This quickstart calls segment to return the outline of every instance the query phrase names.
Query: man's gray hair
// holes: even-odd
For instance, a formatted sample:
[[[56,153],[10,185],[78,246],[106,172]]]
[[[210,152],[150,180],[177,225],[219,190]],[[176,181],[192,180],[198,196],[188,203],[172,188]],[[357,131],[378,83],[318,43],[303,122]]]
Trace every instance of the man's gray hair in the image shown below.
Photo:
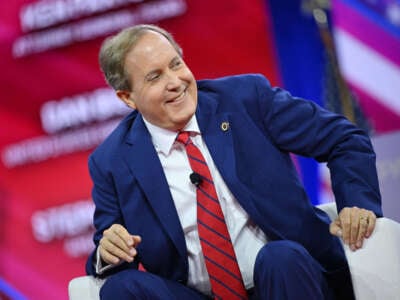
[[[125,69],[125,59],[127,54],[136,44],[142,35],[149,31],[154,31],[164,36],[172,45],[180,56],[182,56],[182,50],[169,32],[157,26],[148,24],[140,24],[124,29],[117,34],[106,39],[101,46],[99,54],[99,59],[100,67],[108,84],[115,90],[126,90],[130,91],[133,83],[129,79],[129,75]]]

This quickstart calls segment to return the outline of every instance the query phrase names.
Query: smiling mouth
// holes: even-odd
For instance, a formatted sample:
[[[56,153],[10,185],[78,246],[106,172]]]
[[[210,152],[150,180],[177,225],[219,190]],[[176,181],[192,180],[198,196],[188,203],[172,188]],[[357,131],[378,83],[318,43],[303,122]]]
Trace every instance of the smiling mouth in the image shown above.
[[[183,99],[186,94],[186,90],[187,89],[183,90],[183,92],[177,97],[167,101],[166,103],[173,103],[178,102],[182,99]]]

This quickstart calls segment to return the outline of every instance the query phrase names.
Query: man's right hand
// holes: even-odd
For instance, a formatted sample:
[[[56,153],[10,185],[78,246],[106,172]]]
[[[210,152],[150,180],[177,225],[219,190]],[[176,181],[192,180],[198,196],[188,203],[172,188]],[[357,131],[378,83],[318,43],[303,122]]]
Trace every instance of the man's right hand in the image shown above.
[[[112,226],[105,230],[99,244],[99,249],[100,255],[102,259],[105,263],[114,265],[119,263],[123,260],[127,262],[132,262],[137,254],[136,246],[141,242],[141,237],[137,235],[131,235],[126,229],[126,228],[119,224],[113,224]]]

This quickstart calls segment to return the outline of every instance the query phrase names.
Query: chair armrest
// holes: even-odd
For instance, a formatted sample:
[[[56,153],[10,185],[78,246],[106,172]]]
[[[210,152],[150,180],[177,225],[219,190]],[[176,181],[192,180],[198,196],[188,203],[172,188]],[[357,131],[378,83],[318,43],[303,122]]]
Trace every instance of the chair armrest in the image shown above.
[[[83,276],[74,278],[70,281],[68,286],[69,300],[79,300],[83,299],[88,300],[99,300],[99,292],[101,287],[105,281],[105,279],[101,279],[90,276]]]
[[[331,220],[337,219],[336,218],[338,214],[337,213],[336,203],[334,202],[330,202],[328,203],[321,204],[316,207],[320,209],[327,213]]]
[[[346,245],[344,245],[346,256],[348,260],[356,297],[358,299],[400,299],[400,224],[388,218],[378,218],[376,224],[375,230],[370,238],[365,240],[362,248],[354,252]]]
[[[350,269],[355,293],[357,299],[367,300],[388,299],[400,299],[400,224],[388,218],[378,218],[376,224],[374,231],[371,237],[365,240],[362,248],[353,252],[347,245],[343,245]],[[337,212],[335,203],[320,204],[317,207],[325,211],[333,221],[337,216]]]

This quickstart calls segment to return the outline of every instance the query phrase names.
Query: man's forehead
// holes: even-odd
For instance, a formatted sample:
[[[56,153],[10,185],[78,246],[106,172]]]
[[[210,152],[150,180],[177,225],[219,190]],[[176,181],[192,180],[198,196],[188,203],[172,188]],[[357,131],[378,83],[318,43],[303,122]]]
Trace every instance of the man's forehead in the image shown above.
[[[142,36],[141,38],[131,50],[126,57],[126,63],[132,63],[135,65],[156,65],[161,62],[167,60],[171,60],[178,55],[175,49],[165,37],[157,33],[151,34],[152,33]]]
[[[169,49],[176,52],[175,48],[173,46],[170,42],[166,37],[159,33],[154,31],[148,30],[140,37],[139,38],[137,42],[131,50],[131,52],[136,53],[145,53],[151,51],[160,52],[165,51]],[[159,48],[162,47],[162,49]]]
[[[133,68],[131,75],[135,74],[139,76],[144,76],[151,72],[160,68],[160,64],[167,64],[179,55],[176,50],[164,36],[156,32],[148,31],[140,37],[136,44],[128,53],[125,59],[126,68]]]

